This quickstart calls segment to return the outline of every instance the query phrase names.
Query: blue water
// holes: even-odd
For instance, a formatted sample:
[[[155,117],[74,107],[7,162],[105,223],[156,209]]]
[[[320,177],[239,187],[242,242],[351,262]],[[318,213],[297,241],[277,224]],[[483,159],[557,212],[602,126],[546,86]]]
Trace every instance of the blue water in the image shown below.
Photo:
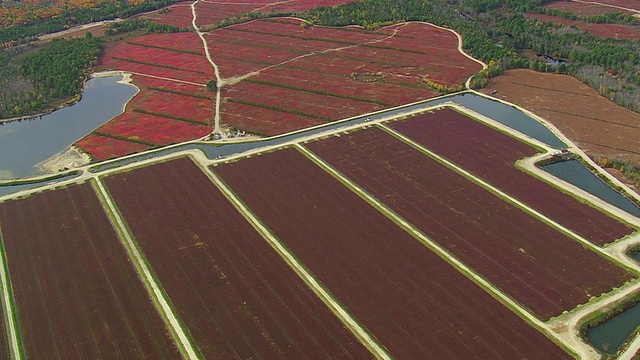
[[[544,170],[594,195],[631,214],[640,217],[640,207],[620,193],[614,190],[601,180],[594,174],[582,163],[576,160],[570,160],[542,166]]]

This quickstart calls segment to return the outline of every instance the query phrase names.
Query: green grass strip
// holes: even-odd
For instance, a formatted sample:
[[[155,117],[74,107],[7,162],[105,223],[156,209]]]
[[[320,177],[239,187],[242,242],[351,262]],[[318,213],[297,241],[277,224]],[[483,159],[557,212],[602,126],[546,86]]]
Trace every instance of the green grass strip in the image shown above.
[[[191,54],[196,55],[203,56],[200,52],[196,51],[183,49],[179,49],[167,47],[157,45],[141,43],[132,41],[126,41],[127,44],[151,48],[153,48],[165,50],[182,53]]]
[[[158,147],[163,145],[159,144],[158,144],[138,139],[126,137],[126,136],[119,135],[102,132],[98,131],[94,131],[93,134],[100,136],[116,139],[131,142],[140,144],[152,147]]]
[[[182,68],[170,65],[160,64],[149,62],[133,59],[129,58],[125,58],[113,56],[112,58],[118,60],[146,65],[157,67],[170,69],[183,71],[195,73],[206,74],[203,72],[199,71],[195,71]]]
[[[209,100],[213,100],[215,99],[202,94],[197,94],[184,92],[180,91],[158,87],[149,86],[151,87],[147,87],[147,89],[156,91],[186,96],[203,99]]]
[[[319,119],[327,121],[332,121],[331,118],[318,115],[314,114],[305,113],[301,111],[290,109],[286,109],[276,106],[238,99],[233,99],[229,98],[228,101],[230,102],[253,106],[272,110],[282,112],[313,118]]]
[[[139,113],[140,113],[157,116],[164,117],[176,120],[192,123],[202,125],[209,125],[209,123],[202,121],[184,117],[172,115],[167,113],[155,112],[142,109],[136,109],[138,108],[132,110]]]
[[[2,229],[0,226],[0,260],[4,273],[4,275],[1,280],[3,288],[0,297],[2,304],[1,308],[7,337],[7,346],[12,359],[22,359],[26,358],[23,346],[23,341],[20,334],[17,317],[17,309],[15,305],[15,301],[13,292],[7,259],[4,247],[4,239],[2,233]],[[11,311],[11,315],[7,313]]]
[[[316,94],[329,96],[363,102],[377,104],[385,106],[387,104],[382,101],[373,99],[362,98],[355,96],[333,93],[322,90],[305,88],[297,86],[286,84],[267,81],[255,79],[248,78],[243,81],[264,85],[277,87],[290,89],[300,91],[308,92]]]

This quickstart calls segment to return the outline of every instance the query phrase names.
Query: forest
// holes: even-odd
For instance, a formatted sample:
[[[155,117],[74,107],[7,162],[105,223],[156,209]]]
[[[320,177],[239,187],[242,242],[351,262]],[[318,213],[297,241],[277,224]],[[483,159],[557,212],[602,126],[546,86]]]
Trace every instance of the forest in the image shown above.
[[[574,14],[544,8],[545,0],[363,0],[332,7],[322,7],[295,15],[307,20],[305,25],[332,26],[359,25],[372,30],[389,24],[407,21],[425,21],[456,30],[462,35],[465,51],[489,64],[489,68],[475,75],[471,85],[476,88],[486,86],[490,78],[512,68],[529,68],[539,71],[565,73],[575,76],[618,104],[640,111],[640,41],[597,37],[573,27],[568,27],[525,17],[524,13],[551,14],[577,20],[600,23],[614,23],[638,26],[638,20],[617,12],[600,16],[582,18]],[[45,32],[58,30],[80,23],[129,15],[169,4],[177,0],[148,0],[135,4],[122,0],[97,3],[102,5],[70,11],[59,17],[22,23],[0,29],[0,42],[4,42],[4,50],[0,47],[0,118],[28,115],[43,111],[65,98],[77,96],[81,91],[81,85],[100,51],[100,42],[90,38],[74,41],[60,41],[38,50],[31,49],[29,40]],[[188,29],[130,19],[111,26],[106,35],[146,32],[180,32]],[[283,15],[254,12],[220,22],[209,30],[259,18]],[[56,82],[38,74],[53,74],[54,69],[44,60],[37,60],[40,52],[60,68],[67,69],[68,73],[56,75]],[[78,49],[65,51],[81,56],[75,61],[55,50],[67,46]],[[21,54],[26,48],[28,55]]]

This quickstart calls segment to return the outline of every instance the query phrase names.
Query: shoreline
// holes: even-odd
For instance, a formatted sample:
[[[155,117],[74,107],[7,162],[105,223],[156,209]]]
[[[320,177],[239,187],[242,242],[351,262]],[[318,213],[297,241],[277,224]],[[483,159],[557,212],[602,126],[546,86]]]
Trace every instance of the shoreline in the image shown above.
[[[119,75],[123,77],[118,83],[130,85],[140,89],[132,83],[131,73],[123,71],[103,71],[91,73],[85,81],[82,92],[69,100],[63,102],[54,108],[36,114],[20,116],[10,118],[0,119],[0,126],[8,123],[29,120],[35,120],[49,114],[75,104],[81,100],[86,87],[86,82],[92,79],[97,78]]]

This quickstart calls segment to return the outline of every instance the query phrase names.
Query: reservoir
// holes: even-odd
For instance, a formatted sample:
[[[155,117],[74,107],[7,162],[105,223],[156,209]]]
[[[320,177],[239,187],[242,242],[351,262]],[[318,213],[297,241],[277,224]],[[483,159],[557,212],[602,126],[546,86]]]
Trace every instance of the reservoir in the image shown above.
[[[640,208],[628,198],[624,196],[620,193],[614,190],[594,174],[581,162],[577,160],[569,160],[542,166],[544,170],[558,177],[623,210],[637,217],[640,217]]]
[[[614,354],[624,342],[636,329],[640,323],[640,303],[637,303],[631,308],[619,315],[587,331],[587,338],[591,344],[602,351],[610,354]]]
[[[18,121],[8,122],[0,125],[0,155],[0,180],[20,178],[43,174],[37,165],[55,155],[63,152],[73,143],[91,132],[114,117],[122,113],[126,104],[138,91],[136,87],[120,82],[123,78],[122,74],[105,77],[97,77],[86,82],[82,98],[79,102],[72,105],[39,117]]]

